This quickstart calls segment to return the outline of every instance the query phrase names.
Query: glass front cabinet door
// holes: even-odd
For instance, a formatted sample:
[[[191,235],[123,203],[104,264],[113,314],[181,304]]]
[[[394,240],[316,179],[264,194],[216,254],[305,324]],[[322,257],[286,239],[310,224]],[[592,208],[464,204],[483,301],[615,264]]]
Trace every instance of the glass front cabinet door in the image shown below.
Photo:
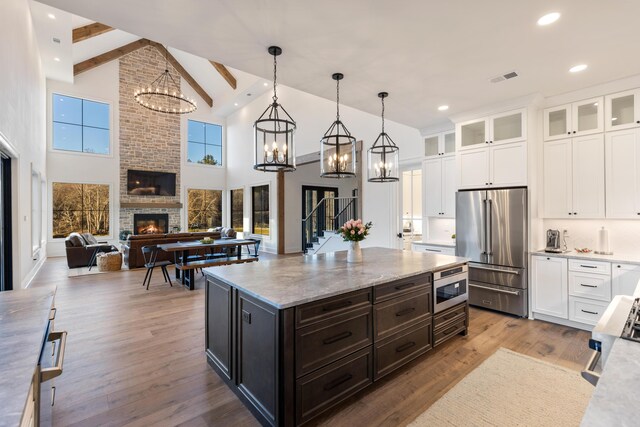
[[[424,138],[425,158],[433,158],[455,153],[455,131],[450,131],[427,136]]]
[[[455,133],[456,132],[452,131],[451,132],[447,132],[443,134],[443,153],[446,154],[451,154],[455,153]]]
[[[640,126],[640,90],[637,89],[606,96],[605,99],[605,130],[610,131],[621,130]]]
[[[456,130],[460,138],[460,150],[482,147],[480,146],[488,145],[489,141],[488,134],[488,119],[482,118],[484,119],[473,120],[459,124]]]
[[[544,140],[552,140],[566,138],[571,136],[571,104],[550,108],[544,110]]]
[[[491,135],[489,140],[490,144],[495,144],[515,142],[525,139],[526,132],[524,116],[526,110],[518,110],[492,116],[490,120],[491,126]]]
[[[436,157],[440,155],[440,137],[439,133],[434,135],[430,136],[424,138],[425,152],[425,157],[429,158]]]
[[[572,121],[573,127],[572,132],[572,136],[580,136],[602,132],[604,130],[603,121],[604,101],[602,97],[597,97],[578,102],[572,103]]]

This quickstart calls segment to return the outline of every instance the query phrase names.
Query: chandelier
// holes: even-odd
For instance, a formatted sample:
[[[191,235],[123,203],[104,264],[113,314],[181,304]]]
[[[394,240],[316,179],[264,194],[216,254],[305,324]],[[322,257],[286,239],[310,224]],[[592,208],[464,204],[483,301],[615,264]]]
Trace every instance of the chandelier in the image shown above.
[[[134,91],[134,98],[141,106],[157,112],[172,114],[186,114],[195,111],[197,107],[195,100],[187,97],[182,93],[179,86],[175,81],[169,72],[168,65],[168,51],[165,47],[165,71],[159,76],[149,85],[145,88],[139,88]]]
[[[331,76],[336,82],[337,100],[336,119],[321,139],[321,177],[330,178],[355,177],[356,173],[356,139],[353,137],[340,119],[339,102],[339,83],[345,76],[341,73],[336,73]]]
[[[255,146],[254,169],[266,172],[295,171],[294,135],[296,128],[295,122],[278,101],[277,92],[277,58],[282,52],[282,48],[272,45],[268,50],[269,54],[273,56],[273,71],[274,75],[273,82],[273,93],[272,102],[254,124],[254,140]]]
[[[381,98],[382,108],[382,130],[372,146],[368,151],[367,161],[368,167],[368,182],[394,182],[399,181],[398,171],[399,153],[399,149],[385,131],[384,122],[384,99],[389,96],[387,92],[382,92],[377,95]]]

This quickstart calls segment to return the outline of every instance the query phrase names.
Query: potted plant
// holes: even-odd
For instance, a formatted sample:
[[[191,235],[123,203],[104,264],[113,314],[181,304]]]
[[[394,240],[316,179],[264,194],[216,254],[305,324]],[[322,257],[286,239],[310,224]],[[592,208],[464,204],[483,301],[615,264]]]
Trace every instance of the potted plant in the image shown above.
[[[344,224],[338,231],[345,241],[351,242],[347,254],[347,262],[362,262],[362,253],[360,245],[360,241],[364,240],[367,236],[372,226],[372,222],[365,223],[360,219],[355,220],[350,220],[344,223]]]

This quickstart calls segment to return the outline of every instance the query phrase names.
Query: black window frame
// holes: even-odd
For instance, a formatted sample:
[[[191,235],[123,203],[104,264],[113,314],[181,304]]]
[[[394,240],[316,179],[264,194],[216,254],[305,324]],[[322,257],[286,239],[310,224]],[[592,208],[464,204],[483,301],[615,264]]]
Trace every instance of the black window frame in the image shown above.
[[[231,189],[229,199],[230,200],[229,205],[230,210],[229,215],[230,221],[229,219],[230,227],[232,228],[237,232],[244,232],[244,188],[238,188],[236,189]],[[240,206],[238,210],[234,209],[234,195],[240,192]]]
[[[89,154],[103,156],[108,156],[112,155],[112,134],[111,130],[112,124],[111,116],[112,112],[111,104],[107,102],[98,101],[90,99],[53,92],[52,94],[51,121],[52,126],[51,135],[51,149],[57,151],[71,153]],[[53,112],[55,108],[55,96],[76,99],[81,101],[81,124],[60,121],[55,120],[55,116]],[[74,150],[59,148],[55,146],[56,143],[54,127],[56,123],[71,126],[79,126],[81,129],[81,140],[82,150]],[[98,129],[108,131],[109,137],[108,149],[107,153],[98,153],[90,151],[85,151],[84,146],[84,128]],[[89,102],[97,104],[102,104],[108,106],[108,127],[104,128],[96,126],[84,125],[84,102]]]
[[[96,236],[107,238],[112,237],[111,222],[112,218],[111,205],[111,185],[107,184],[93,183],[54,182],[53,182],[52,185],[52,200],[55,200],[56,185],[81,185],[80,207],[73,209],[54,209],[53,202],[51,207],[52,217],[52,238],[57,239],[67,237],[62,235],[56,235],[55,232],[56,227],[54,225],[55,217],[56,212],[63,212],[67,211],[80,213],[80,229],[71,232],[86,233],[90,233]],[[84,204],[85,198],[84,194],[85,190],[85,186],[99,186],[106,187],[107,191],[107,213],[105,225],[106,225],[106,234],[94,232],[88,228],[85,218],[85,213],[90,212],[99,212],[99,209],[85,209]]]
[[[222,226],[223,216],[223,211],[224,207],[222,202],[223,196],[223,190],[215,189],[211,189],[189,188],[187,191],[187,228],[188,232],[194,232],[205,231],[211,228]],[[203,198],[206,202],[207,198],[206,195],[210,192],[215,192],[219,193],[219,207],[220,211],[219,216],[220,216],[220,220],[219,224],[207,224],[203,227],[193,227],[190,220],[191,216],[190,214],[195,210],[190,208],[190,194],[195,191],[204,192]],[[205,218],[207,212],[211,211],[211,209],[194,209],[200,212],[205,214]]]
[[[186,159],[188,164],[193,164],[211,166],[223,167],[224,165],[223,158],[222,160],[224,149],[224,129],[222,125],[216,123],[212,123],[206,122],[200,120],[188,119],[187,122],[187,155]],[[213,159],[218,162],[213,164],[206,163],[202,161],[193,162],[189,160],[189,146],[192,144],[198,144],[204,146],[204,152],[206,157],[207,153],[207,146],[216,147],[220,147],[220,159]],[[204,142],[194,141],[190,140],[189,135],[189,127],[191,122],[203,124],[204,126]],[[220,129],[220,145],[209,143],[206,142],[207,125],[219,127]]]
[[[251,192],[251,223],[251,233],[256,235],[269,236],[270,234],[270,209],[269,202],[270,188],[269,184],[264,184],[266,185],[253,186]],[[261,204],[259,212],[256,209],[256,203],[258,197]],[[266,224],[266,227],[256,227],[259,221],[263,221],[263,224]],[[263,231],[255,231],[258,229]],[[264,206],[266,203],[266,210]],[[265,228],[267,232],[264,232]]]

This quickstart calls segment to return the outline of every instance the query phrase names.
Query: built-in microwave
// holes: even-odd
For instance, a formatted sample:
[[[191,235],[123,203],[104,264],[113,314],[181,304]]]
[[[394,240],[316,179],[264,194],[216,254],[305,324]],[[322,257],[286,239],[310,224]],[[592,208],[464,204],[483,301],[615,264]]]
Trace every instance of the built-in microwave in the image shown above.
[[[440,312],[468,300],[468,265],[464,265],[455,267],[450,269],[438,271],[434,273],[434,287],[433,291],[434,305],[434,313]]]

